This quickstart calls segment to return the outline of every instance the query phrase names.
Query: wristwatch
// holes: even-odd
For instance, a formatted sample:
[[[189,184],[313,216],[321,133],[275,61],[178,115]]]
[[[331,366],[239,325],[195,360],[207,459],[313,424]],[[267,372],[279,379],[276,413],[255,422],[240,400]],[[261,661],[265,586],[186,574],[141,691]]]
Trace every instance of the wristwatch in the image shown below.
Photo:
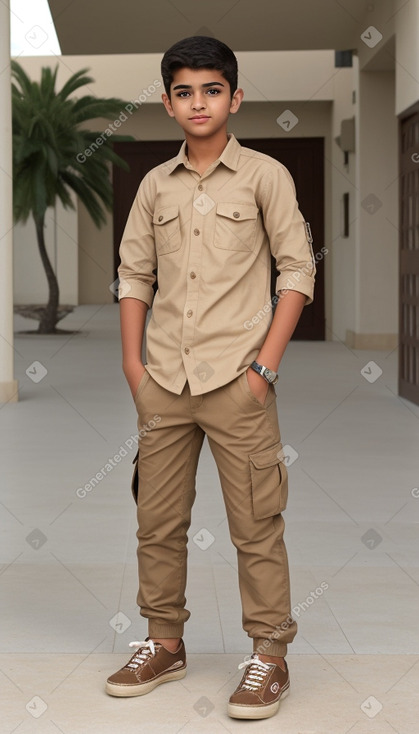
[[[278,381],[279,375],[272,370],[266,367],[261,365],[255,361],[253,361],[250,366],[251,368],[259,374],[270,384],[275,385]]]

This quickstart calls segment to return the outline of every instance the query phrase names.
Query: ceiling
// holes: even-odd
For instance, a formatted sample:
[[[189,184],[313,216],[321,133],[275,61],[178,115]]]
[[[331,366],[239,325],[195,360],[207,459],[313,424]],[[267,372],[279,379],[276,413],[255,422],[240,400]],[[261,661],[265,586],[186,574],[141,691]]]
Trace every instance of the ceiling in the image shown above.
[[[63,55],[143,53],[162,53],[179,39],[193,35],[212,35],[225,42],[236,51],[322,49],[346,50],[356,48],[361,33],[369,24],[368,17],[374,3],[360,0],[152,0],[148,2],[131,0],[48,0]]]

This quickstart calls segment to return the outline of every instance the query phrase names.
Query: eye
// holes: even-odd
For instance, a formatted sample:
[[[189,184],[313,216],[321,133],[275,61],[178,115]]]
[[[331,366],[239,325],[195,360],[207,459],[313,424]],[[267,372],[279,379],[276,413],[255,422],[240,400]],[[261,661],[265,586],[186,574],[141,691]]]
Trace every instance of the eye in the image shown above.
[[[216,96],[222,91],[216,88],[211,88],[207,90],[209,95],[212,96]]]

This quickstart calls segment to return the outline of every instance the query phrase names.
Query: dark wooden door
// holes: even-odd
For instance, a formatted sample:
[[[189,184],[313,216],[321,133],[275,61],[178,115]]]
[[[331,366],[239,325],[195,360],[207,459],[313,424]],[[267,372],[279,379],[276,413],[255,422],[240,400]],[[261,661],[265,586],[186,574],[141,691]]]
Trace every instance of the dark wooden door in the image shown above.
[[[324,244],[324,138],[319,138],[273,138],[269,139],[240,139],[241,144],[266,154],[283,163],[290,172],[294,180],[297,198],[300,208],[306,221],[310,223],[313,239],[312,247],[315,254],[320,251]],[[324,259],[319,259],[317,266],[314,300],[310,306],[304,308],[293,336],[294,339],[305,340],[325,340],[324,271]],[[276,276],[275,262],[272,258],[272,293],[274,296]]]
[[[400,171],[399,206],[400,231],[399,240],[399,375],[398,382],[399,394],[419,405],[419,108],[416,111],[400,121],[399,150]]]
[[[294,179],[299,205],[304,217],[310,224],[314,240],[313,245],[314,253],[319,252],[324,244],[324,138],[316,138],[286,139],[282,138],[262,139],[239,139],[241,144],[267,154],[283,163],[289,170]],[[180,141],[137,141],[125,143],[115,143],[115,151],[131,165],[128,173],[117,167],[113,167],[114,209],[114,251],[115,273],[119,264],[119,247],[126,221],[140,181],[150,169],[176,155],[181,145]],[[320,259],[317,264],[315,295],[313,304],[304,308],[299,322],[292,338],[303,340],[325,340],[324,295],[324,262]],[[276,275],[273,270],[273,294]]]

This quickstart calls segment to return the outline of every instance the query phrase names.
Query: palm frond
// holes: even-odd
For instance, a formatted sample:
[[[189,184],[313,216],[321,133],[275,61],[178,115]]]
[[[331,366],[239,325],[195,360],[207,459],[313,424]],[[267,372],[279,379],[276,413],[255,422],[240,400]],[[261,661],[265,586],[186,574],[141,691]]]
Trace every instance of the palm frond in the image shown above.
[[[21,66],[15,60],[11,60],[11,64],[12,76],[17,80],[19,84],[21,89],[20,93],[30,96],[32,88],[32,83],[31,81]]]
[[[53,72],[50,67],[45,67],[42,69],[40,87],[40,95],[44,100],[48,100],[55,96],[55,85],[58,69],[58,63]]]
[[[58,93],[57,96],[62,102],[69,96],[82,86],[89,84],[94,83],[94,78],[84,75],[89,71],[88,67],[73,74]]]
[[[73,190],[83,202],[94,222],[99,226],[105,221],[105,210],[112,209],[112,188],[109,172],[111,163],[128,169],[126,162],[113,151],[113,141],[132,140],[132,136],[114,135],[104,138],[100,145],[94,143],[99,138],[103,139],[103,133],[86,129],[85,125],[91,120],[118,118],[129,103],[114,97],[107,99],[88,94],[80,97],[72,96],[78,89],[93,82],[86,68],[74,73],[57,93],[56,88],[58,65],[53,69],[46,67],[42,69],[40,82],[32,82],[17,61],[12,60],[12,69],[14,196],[14,215],[16,221],[25,221],[31,212],[39,221],[45,214],[46,207],[53,206],[58,197],[65,208],[74,206],[69,191]],[[83,164],[77,157],[89,148],[93,153],[89,156],[84,156]]]
[[[78,196],[88,211],[94,222],[99,227],[106,222],[102,206],[97,200],[92,191],[92,188],[80,177],[79,177],[68,170],[62,173],[62,181],[69,186]]]

